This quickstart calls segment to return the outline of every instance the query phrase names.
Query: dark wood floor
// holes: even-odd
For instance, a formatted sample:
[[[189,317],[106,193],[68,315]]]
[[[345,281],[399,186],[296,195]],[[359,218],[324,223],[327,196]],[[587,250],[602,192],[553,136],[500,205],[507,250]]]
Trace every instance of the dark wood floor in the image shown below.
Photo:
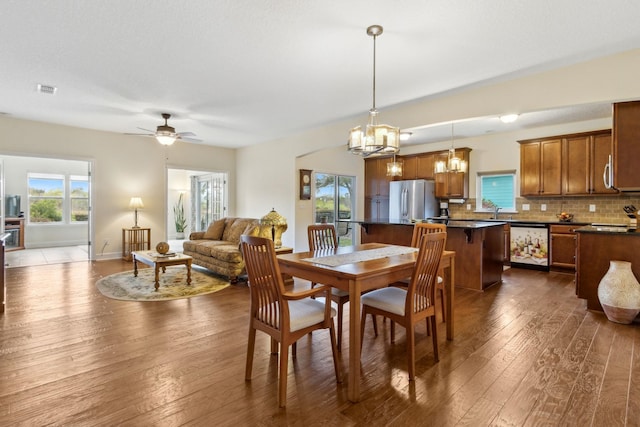
[[[410,383],[407,379],[404,330],[399,328],[395,346],[388,343],[389,323],[381,324],[381,335],[375,340],[369,322],[364,340],[362,402],[353,405],[346,399],[346,385],[335,384],[327,333],[321,331],[299,341],[297,359],[290,362],[287,409],[277,409],[277,357],[270,356],[268,339],[259,333],[252,382],[243,381],[247,330],[248,287],[235,285],[215,294],[166,302],[126,302],[106,299],[95,289],[94,282],[104,275],[131,269],[131,264],[120,261],[100,261],[8,269],[7,310],[0,318],[0,425],[130,425],[134,426],[348,425],[471,425],[546,425],[607,426],[640,424],[640,334],[637,327],[609,323],[603,315],[586,311],[584,301],[575,298],[572,275],[511,269],[504,273],[504,283],[481,293],[457,289],[455,341],[446,342],[444,325],[439,325],[440,363],[433,363],[431,340],[426,338],[424,325],[418,325],[417,380]],[[341,365],[346,369],[348,343],[345,338]]]

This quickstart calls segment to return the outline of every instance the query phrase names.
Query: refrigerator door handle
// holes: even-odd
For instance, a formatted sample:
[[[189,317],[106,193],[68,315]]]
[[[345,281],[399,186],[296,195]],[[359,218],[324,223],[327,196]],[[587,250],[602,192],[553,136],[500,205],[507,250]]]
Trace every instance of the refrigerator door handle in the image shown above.
[[[405,217],[408,213],[408,190],[405,188],[402,189],[401,202],[401,213],[402,217]]]

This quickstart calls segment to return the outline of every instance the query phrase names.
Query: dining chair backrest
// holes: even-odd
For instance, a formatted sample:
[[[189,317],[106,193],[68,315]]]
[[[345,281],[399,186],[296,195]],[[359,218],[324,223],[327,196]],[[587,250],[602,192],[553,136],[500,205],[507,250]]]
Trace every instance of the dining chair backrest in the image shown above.
[[[246,235],[241,235],[241,247],[246,268],[250,283],[251,317],[258,320],[266,326],[280,331],[287,326],[280,323],[285,322],[289,319],[288,305],[282,303],[282,296],[285,291],[284,284],[277,260],[273,241],[269,239]]]
[[[425,234],[442,232],[446,233],[448,227],[444,224],[428,223],[416,223],[414,226],[411,244],[411,246],[417,248],[420,242],[421,237]]]
[[[308,238],[309,250],[313,251],[325,249],[333,249],[338,246],[336,230],[333,224],[314,224],[308,226]]]
[[[427,233],[421,238],[416,262],[407,292],[405,311],[410,316],[429,309],[435,304],[435,289],[440,261],[445,247],[447,234],[445,233]]]

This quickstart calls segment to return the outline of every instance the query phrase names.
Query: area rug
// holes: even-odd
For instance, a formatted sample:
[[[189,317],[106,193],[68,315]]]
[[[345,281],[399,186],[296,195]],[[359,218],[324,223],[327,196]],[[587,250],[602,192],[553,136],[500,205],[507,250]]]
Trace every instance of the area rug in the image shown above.
[[[139,268],[138,276],[134,277],[133,271],[123,272],[104,277],[96,282],[97,289],[105,296],[113,299],[131,301],[159,301],[186,298],[213,293],[221,290],[229,286],[228,279],[209,273],[192,269],[191,277],[192,281],[191,285],[186,284],[187,272],[184,266],[166,267],[166,272],[160,274],[158,291],[155,291],[154,280],[154,268]]]

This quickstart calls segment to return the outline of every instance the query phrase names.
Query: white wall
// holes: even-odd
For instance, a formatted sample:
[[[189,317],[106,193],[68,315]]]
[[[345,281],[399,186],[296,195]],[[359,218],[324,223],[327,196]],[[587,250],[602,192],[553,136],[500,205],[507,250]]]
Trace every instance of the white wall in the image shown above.
[[[178,142],[169,147],[161,146],[152,138],[97,131],[11,118],[10,116],[0,116],[0,128],[2,132],[0,155],[21,155],[93,161],[94,235],[92,240],[97,251],[101,251],[105,239],[109,240],[109,244],[97,258],[118,256],[121,252],[122,228],[133,226],[133,213],[127,208],[131,196],[143,197],[145,208],[140,213],[139,225],[151,228],[152,245],[167,238],[166,168],[223,171],[229,173],[230,211],[234,213],[236,188],[235,177],[235,150]]]
[[[510,81],[461,90],[428,98],[380,112],[384,122],[407,128],[477,117],[494,116],[513,111],[526,112],[558,108],[571,105],[640,99],[640,49]],[[298,168],[317,170],[331,170],[335,164],[352,161],[358,182],[362,182],[365,162],[346,152],[347,131],[355,125],[366,122],[366,100],[363,100],[363,116],[335,123],[301,134],[257,146],[238,149],[237,156],[238,180],[238,211],[244,213],[257,209],[266,212],[273,206],[288,220],[289,228],[282,238],[284,245],[296,248],[306,241],[300,235],[305,228],[309,217],[305,209],[296,209]],[[521,132],[460,141],[460,146],[469,146],[474,149],[471,155],[471,189],[475,188],[475,170],[519,169],[519,149],[516,140],[542,136],[601,129],[605,123],[576,123],[563,126],[556,126],[545,129],[532,129]],[[433,151],[449,148],[450,140],[415,148],[420,151]],[[312,162],[297,162],[297,158],[313,152],[319,153]],[[363,198],[359,197],[358,213],[363,212]],[[409,154],[414,148],[403,148],[401,154]],[[363,195],[363,187],[358,185],[358,194]],[[331,150],[325,155],[319,154],[324,150]]]

